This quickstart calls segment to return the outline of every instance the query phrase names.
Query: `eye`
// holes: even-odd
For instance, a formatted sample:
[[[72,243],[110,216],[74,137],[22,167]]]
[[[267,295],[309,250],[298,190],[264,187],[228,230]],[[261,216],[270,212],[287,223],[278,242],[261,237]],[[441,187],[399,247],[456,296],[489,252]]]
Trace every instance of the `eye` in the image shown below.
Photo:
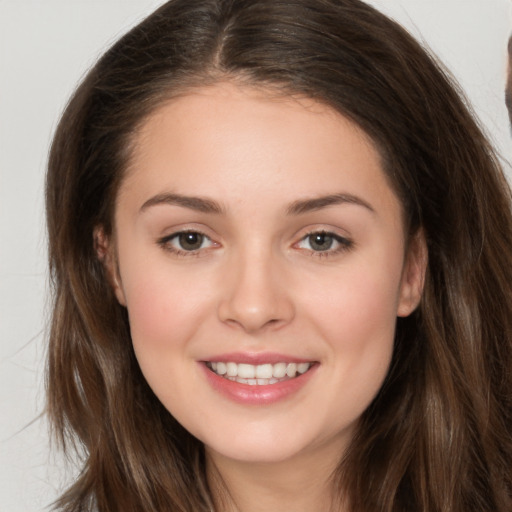
[[[158,243],[168,250],[179,254],[194,253],[203,249],[206,249],[213,246],[214,242],[209,237],[202,233],[195,231],[184,231],[180,232],[174,233],[159,240]]]
[[[348,250],[353,244],[350,240],[333,233],[322,231],[308,233],[304,238],[301,239],[297,245],[298,248],[307,250],[318,253],[337,253],[344,250]]]

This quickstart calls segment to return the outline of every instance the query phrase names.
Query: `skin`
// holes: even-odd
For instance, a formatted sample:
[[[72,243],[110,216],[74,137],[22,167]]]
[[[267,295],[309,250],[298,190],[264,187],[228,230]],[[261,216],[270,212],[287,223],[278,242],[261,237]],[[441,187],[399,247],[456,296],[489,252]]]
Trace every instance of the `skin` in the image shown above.
[[[410,315],[420,300],[426,261],[424,239],[418,235],[408,245],[404,235],[401,205],[383,173],[378,152],[366,135],[345,117],[310,99],[272,96],[266,91],[224,83],[191,92],[162,106],[145,121],[137,137],[130,168],[117,196],[114,240],[106,240],[99,229],[100,244],[118,299],[128,310],[134,348],[145,378],[164,405],[190,432],[205,443],[210,481],[215,491],[220,474],[231,495],[223,510],[264,511],[274,510],[325,511],[331,500],[329,478],[351,439],[359,418],[380,389],[391,359],[396,317]],[[247,353],[276,352],[316,362],[313,374],[301,388],[275,403],[260,405],[237,403],[211,387],[201,362],[230,352]],[[202,233],[204,238],[199,250],[184,250],[175,234],[184,230]],[[327,251],[312,245],[311,232],[329,232],[340,238]],[[334,204],[296,204],[332,194],[345,194]],[[176,199],[176,195],[206,199],[208,203]],[[213,201],[219,211],[205,211]]]

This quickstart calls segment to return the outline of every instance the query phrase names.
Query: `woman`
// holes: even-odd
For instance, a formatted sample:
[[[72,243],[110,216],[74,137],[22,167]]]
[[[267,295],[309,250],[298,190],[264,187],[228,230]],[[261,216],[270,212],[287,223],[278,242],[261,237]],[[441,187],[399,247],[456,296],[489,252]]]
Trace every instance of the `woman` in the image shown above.
[[[509,190],[492,150],[444,73],[404,30],[367,5],[356,0],[238,1],[169,1],[114,45],[88,74],[70,102],[54,137],[47,180],[47,211],[55,298],[49,354],[49,412],[59,438],[84,445],[84,470],[58,504],[63,510],[136,511],[334,510],[349,511],[511,510],[511,260],[512,235]]]

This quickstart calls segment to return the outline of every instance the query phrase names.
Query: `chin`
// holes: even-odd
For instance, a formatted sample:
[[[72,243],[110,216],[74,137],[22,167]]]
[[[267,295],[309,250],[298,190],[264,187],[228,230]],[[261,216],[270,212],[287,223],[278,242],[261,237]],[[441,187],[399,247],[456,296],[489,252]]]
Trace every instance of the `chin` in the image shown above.
[[[330,435],[310,432],[296,428],[291,433],[289,429],[281,430],[279,434],[274,430],[261,428],[259,432],[254,429],[245,432],[231,433],[221,439],[204,439],[206,452],[214,458],[218,457],[244,463],[263,464],[278,464],[296,461],[309,458],[313,459],[320,454],[327,452],[337,460],[341,459],[345,449],[353,434],[353,428],[347,428],[344,432]]]

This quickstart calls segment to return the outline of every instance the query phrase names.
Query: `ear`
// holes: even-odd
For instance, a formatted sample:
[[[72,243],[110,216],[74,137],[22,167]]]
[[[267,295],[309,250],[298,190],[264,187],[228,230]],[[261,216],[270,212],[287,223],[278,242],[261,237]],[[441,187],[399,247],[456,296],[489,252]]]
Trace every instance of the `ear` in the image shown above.
[[[397,312],[397,316],[406,317],[416,309],[420,302],[423,290],[428,259],[428,252],[424,232],[420,228],[415,235],[411,237],[407,250],[400,287],[400,294]]]
[[[103,226],[96,226],[93,231],[94,247],[98,259],[104,266],[109,283],[113,290],[120,304],[126,307],[126,301],[118,266],[115,245],[112,240],[105,233]]]

